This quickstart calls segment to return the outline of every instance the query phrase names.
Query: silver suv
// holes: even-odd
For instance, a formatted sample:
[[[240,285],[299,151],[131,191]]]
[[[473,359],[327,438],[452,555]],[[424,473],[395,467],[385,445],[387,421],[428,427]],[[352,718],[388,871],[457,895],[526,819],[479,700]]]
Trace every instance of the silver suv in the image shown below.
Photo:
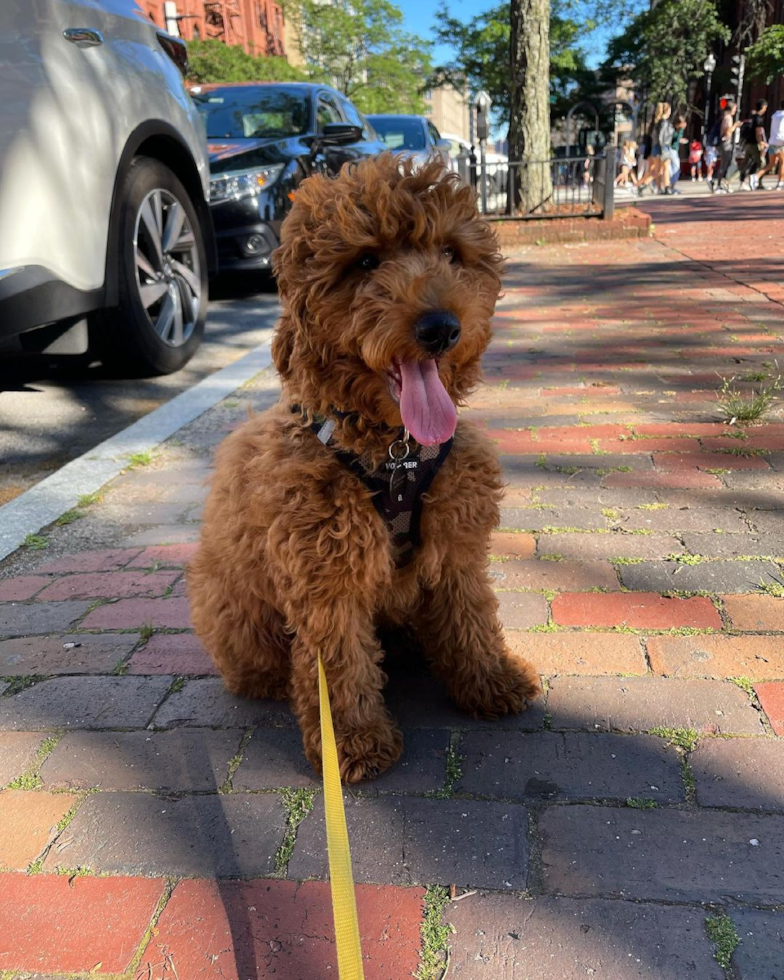
[[[182,81],[187,59],[183,42],[156,28],[133,0],[0,0],[0,346],[62,354],[92,351],[103,361],[130,373],[162,374],[181,369],[201,342],[206,315],[208,275],[216,262],[209,210],[209,169],[203,125]]]

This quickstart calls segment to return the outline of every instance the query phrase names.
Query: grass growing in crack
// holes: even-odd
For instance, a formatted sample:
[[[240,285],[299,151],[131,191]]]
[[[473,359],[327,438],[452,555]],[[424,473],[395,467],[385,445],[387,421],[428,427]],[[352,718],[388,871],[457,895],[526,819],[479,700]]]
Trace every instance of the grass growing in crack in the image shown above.
[[[24,546],[36,550],[41,550],[47,548],[49,543],[47,538],[45,536],[34,534],[28,534],[23,541]]]
[[[726,912],[721,912],[716,915],[707,917],[705,921],[705,927],[709,938],[714,946],[714,958],[722,969],[729,969],[732,955],[741,941],[734,924]]]
[[[622,565],[633,565],[638,564],[643,562],[643,559],[639,558],[617,557],[610,559],[613,564]]]
[[[535,462],[536,467],[540,469],[545,467],[547,463],[547,458],[545,454],[539,454]]]
[[[555,623],[550,622],[546,624],[538,624],[530,628],[525,632],[534,633],[551,633],[560,632],[563,628]]]
[[[232,784],[233,778],[243,759],[245,751],[252,735],[252,729],[247,729],[244,734],[237,752],[229,762],[226,779],[217,791],[222,794],[226,794],[232,792]]]
[[[22,691],[32,686],[43,679],[43,675],[26,675],[22,676],[8,676],[4,679],[8,682],[9,686],[5,692],[8,696],[17,694]]]
[[[313,808],[317,790],[300,788],[301,789],[283,789],[280,793],[281,801],[286,811],[286,831],[282,842],[275,856],[275,871],[279,874],[284,874],[294,849],[296,838],[297,827]]]
[[[666,560],[689,566],[695,566],[704,562],[705,560],[703,556],[684,553],[670,553]]]
[[[90,507],[101,500],[103,496],[99,490],[91,493],[80,496],[77,503],[77,508],[84,509]]]
[[[174,680],[169,691],[169,695],[178,693],[182,691],[185,685],[186,679],[182,676],[177,676]]]
[[[758,591],[776,598],[784,598],[784,584],[780,581],[767,581],[761,580],[758,586]]]
[[[656,502],[658,503],[650,503],[638,505],[637,509],[648,511],[652,511],[664,509],[667,509],[669,505],[666,503]]]
[[[418,980],[437,980],[443,975],[448,955],[448,942],[453,930],[451,926],[442,922],[443,913],[449,901],[449,894],[446,888],[439,886],[429,886],[426,891],[423,904],[423,916],[420,931],[421,941],[419,966],[414,976]]]
[[[139,631],[140,637],[140,641],[144,643],[148,642],[156,630],[151,622],[147,622],[142,625]]]
[[[614,508],[603,508],[601,512],[604,517],[608,519],[613,521],[617,521],[621,516],[619,511]]]
[[[699,739],[699,733],[694,729],[658,727],[649,730],[649,734],[655,735],[667,739],[669,743],[688,752],[694,751]]]
[[[446,753],[444,786],[438,790],[429,792],[425,794],[428,798],[441,799],[451,798],[454,794],[455,787],[462,775],[462,764],[465,758],[458,753],[459,735],[453,735]]]
[[[127,460],[126,469],[133,469],[144,466],[150,465],[153,461],[155,457],[154,453],[150,451],[141,451],[127,455]]]
[[[720,453],[744,458],[763,457],[770,454],[769,450],[758,448],[753,448],[747,449],[741,446],[733,447],[722,449]]]
[[[748,677],[742,676],[730,678],[731,681],[748,695],[752,697],[755,693],[752,681]]]
[[[634,798],[630,797],[626,799],[626,806],[632,808],[646,810],[656,808],[657,804],[653,799],[647,798]]]
[[[75,509],[73,509],[65,512],[53,522],[58,526],[64,526],[75,522],[82,518],[84,515]]]
[[[721,391],[718,396],[718,409],[731,423],[735,421],[754,421],[763,417],[773,405],[783,386],[781,374],[759,383],[759,387],[750,391],[740,391],[735,386],[735,376],[723,379]]]
[[[61,738],[63,733],[57,733],[46,738],[41,744],[33,761],[24,772],[8,785],[7,789],[34,789],[41,785],[40,770],[43,763],[54,749]]]

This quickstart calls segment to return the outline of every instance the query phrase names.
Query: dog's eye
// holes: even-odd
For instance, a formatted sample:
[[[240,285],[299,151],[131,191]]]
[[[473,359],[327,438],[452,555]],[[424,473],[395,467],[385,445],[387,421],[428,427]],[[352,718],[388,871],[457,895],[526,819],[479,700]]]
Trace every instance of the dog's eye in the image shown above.
[[[372,254],[368,254],[361,257],[356,264],[358,269],[368,272],[368,271],[372,271],[377,268],[380,264],[378,257]]]
[[[459,260],[455,249],[451,246],[448,245],[443,247],[442,254],[448,259],[450,263],[454,263]]]

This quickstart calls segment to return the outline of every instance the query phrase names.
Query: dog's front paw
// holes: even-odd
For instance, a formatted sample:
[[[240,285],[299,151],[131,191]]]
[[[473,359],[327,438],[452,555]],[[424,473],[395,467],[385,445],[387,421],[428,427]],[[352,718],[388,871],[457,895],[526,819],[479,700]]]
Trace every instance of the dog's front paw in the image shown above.
[[[507,714],[523,712],[529,703],[541,694],[541,682],[536,671],[528,661],[505,652],[491,670],[477,675],[468,683],[452,691],[453,699],[465,712],[475,717],[493,720]]]
[[[402,734],[391,722],[385,719],[376,726],[338,735],[336,740],[341,779],[343,783],[350,784],[375,778],[392,766],[401,756],[403,745]]]

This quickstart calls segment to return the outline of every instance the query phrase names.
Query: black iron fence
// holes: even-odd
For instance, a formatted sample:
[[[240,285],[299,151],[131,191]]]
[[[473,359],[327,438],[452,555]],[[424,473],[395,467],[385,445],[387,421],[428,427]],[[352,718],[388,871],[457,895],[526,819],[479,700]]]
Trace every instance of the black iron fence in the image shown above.
[[[549,219],[572,217],[597,217],[610,221],[614,214],[615,148],[609,144],[604,152],[579,156],[559,157],[544,161],[513,162],[490,160],[472,162],[468,156],[457,157],[458,170],[464,180],[476,188],[480,210],[489,217],[500,220]]]

